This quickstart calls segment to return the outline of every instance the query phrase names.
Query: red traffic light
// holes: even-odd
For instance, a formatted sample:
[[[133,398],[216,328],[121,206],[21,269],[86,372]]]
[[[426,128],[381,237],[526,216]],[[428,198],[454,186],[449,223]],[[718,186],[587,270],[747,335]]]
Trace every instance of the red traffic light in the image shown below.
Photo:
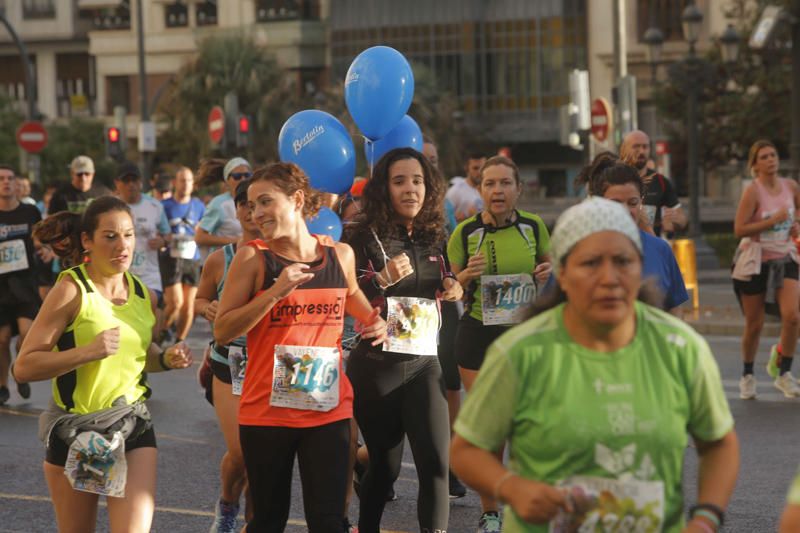
[[[108,142],[115,143],[119,142],[120,138],[120,132],[119,128],[113,127],[109,127],[107,131]]]
[[[238,128],[240,133],[249,133],[250,126],[250,122],[249,117],[245,116],[240,116],[238,122]]]

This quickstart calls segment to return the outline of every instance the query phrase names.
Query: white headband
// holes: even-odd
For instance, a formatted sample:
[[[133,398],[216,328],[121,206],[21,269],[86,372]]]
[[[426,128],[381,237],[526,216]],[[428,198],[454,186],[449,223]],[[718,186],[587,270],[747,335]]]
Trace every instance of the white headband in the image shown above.
[[[236,157],[229,160],[224,167],[223,171],[224,179],[226,182],[231,172],[237,167],[240,166],[245,166],[251,169],[252,167],[246,159],[240,157]]]
[[[551,240],[551,250],[553,258],[553,270],[557,273],[565,256],[571,251],[578,242],[595,233],[605,231],[613,231],[621,233],[631,240],[641,256],[642,248],[639,230],[629,213],[620,203],[597,197],[592,197],[566,210],[559,218],[556,223]]]

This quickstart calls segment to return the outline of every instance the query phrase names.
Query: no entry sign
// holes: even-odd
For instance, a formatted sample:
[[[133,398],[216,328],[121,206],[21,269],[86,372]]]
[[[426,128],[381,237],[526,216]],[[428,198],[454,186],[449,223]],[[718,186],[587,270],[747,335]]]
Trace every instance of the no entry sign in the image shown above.
[[[592,102],[591,111],[591,132],[597,142],[603,142],[608,138],[611,127],[611,108],[607,100],[603,98],[597,98]]]
[[[28,153],[39,153],[46,147],[48,139],[47,132],[42,123],[38,121],[26,121],[21,124],[16,133],[16,137],[18,146]]]
[[[208,117],[208,131],[210,139],[214,144],[220,144],[223,138],[225,131],[225,119],[224,110],[219,106],[213,106]]]

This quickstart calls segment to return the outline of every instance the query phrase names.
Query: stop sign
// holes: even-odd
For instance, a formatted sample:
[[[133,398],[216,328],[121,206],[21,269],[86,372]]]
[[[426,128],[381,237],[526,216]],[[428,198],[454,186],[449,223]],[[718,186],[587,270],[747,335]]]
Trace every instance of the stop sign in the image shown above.
[[[24,121],[17,130],[16,135],[18,146],[28,153],[39,153],[46,147],[48,138],[47,133],[42,123],[38,121]]]
[[[225,119],[224,110],[219,106],[213,106],[208,117],[208,133],[213,144],[220,144],[223,138],[225,131]]]
[[[603,142],[608,138],[611,127],[611,109],[607,100],[603,98],[597,98],[592,102],[591,111],[591,133],[598,142]]]

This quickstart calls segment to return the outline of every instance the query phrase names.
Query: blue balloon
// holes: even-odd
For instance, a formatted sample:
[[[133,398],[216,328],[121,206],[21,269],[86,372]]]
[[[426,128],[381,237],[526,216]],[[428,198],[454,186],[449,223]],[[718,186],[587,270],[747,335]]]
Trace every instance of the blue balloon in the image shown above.
[[[306,224],[309,232],[313,234],[328,235],[338,242],[341,237],[343,227],[339,216],[329,208],[322,206],[317,215],[306,220]]]
[[[375,46],[364,51],[356,57],[348,70],[344,88],[346,105],[355,122],[366,137],[373,140],[380,139],[394,128],[408,111],[414,95],[414,78],[412,70],[406,58],[395,49],[384,46]]]
[[[408,115],[405,115],[394,129],[380,139],[375,141],[366,141],[364,148],[367,161],[371,167],[379,161],[382,156],[393,149],[398,148],[412,148],[420,152],[423,150],[423,136],[421,130],[415,120]]]
[[[355,174],[356,160],[354,146],[348,130],[333,116],[325,112],[317,110],[305,110],[292,115],[281,128],[278,140],[279,155],[282,161],[295,163],[308,175],[312,187],[321,191],[339,194],[347,192],[352,185]]]

